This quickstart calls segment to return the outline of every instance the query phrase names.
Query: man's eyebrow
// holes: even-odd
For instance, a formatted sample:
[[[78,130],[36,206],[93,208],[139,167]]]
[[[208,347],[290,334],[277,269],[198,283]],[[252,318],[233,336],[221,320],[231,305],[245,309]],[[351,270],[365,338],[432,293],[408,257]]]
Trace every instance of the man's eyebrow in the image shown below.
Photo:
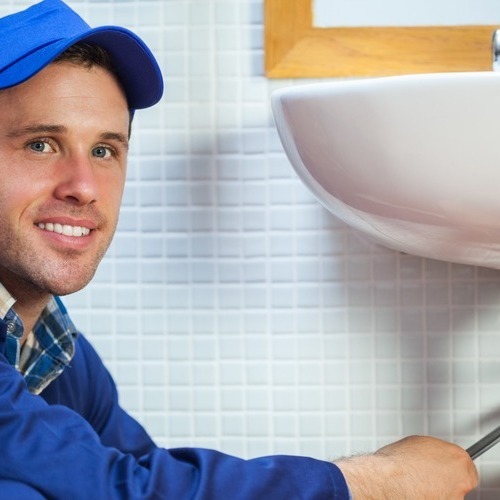
[[[124,147],[128,149],[129,145],[129,141],[126,135],[116,132],[104,132],[100,134],[101,141],[102,140],[108,140],[115,141],[121,143]]]
[[[21,137],[26,135],[37,134],[44,134],[63,133],[67,131],[66,127],[61,125],[43,124],[28,124],[28,125],[13,129],[7,135],[12,138]]]

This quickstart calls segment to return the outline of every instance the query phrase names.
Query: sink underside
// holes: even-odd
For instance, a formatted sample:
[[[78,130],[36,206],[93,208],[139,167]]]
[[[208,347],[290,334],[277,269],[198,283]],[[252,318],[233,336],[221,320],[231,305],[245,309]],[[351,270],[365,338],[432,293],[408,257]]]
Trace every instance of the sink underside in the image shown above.
[[[500,268],[500,75],[494,72],[417,75],[350,81],[342,81],[285,88],[273,93],[272,103],[278,131],[287,154],[298,175],[325,207],[348,224],[370,235],[386,246],[409,253],[454,262]]]

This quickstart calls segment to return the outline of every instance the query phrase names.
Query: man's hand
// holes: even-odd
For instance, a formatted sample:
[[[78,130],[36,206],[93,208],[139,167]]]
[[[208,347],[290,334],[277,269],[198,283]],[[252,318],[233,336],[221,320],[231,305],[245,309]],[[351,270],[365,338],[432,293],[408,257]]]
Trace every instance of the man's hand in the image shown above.
[[[448,500],[463,499],[467,493],[478,485],[478,475],[474,463],[464,449],[454,444],[431,437],[411,436],[384,447],[373,454],[340,459],[334,463],[340,468],[346,479],[354,500],[381,500],[385,499],[410,500]]]

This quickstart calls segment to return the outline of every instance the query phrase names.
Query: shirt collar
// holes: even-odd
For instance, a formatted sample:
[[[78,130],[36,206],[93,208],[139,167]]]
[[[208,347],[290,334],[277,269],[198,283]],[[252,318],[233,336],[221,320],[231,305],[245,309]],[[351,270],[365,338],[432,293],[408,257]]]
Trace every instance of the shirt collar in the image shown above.
[[[69,316],[65,307],[59,297],[55,296],[51,296],[35,325],[33,331],[41,348],[45,349],[53,358],[57,359],[64,364],[68,364],[71,360],[74,354],[74,344],[79,333]],[[0,285],[0,319],[14,322],[17,326],[18,330],[18,338],[22,335],[23,326],[21,318],[16,314],[13,308],[16,300],[4,286],[1,282]]]
[[[34,327],[34,331],[38,341],[42,347],[54,357],[64,364],[68,364],[71,360],[74,354],[74,343],[79,333],[71,320],[62,302],[59,297],[52,296]],[[51,335],[46,335],[47,331]]]
[[[78,331],[69,317],[67,311],[60,298],[56,296],[51,296],[46,306],[42,312],[37,323],[41,321],[45,321],[49,317],[53,317],[55,321],[59,324],[63,331],[68,335],[74,338],[78,337]],[[16,300],[4,286],[0,281],[0,320],[4,320],[13,307],[16,301]]]
[[[16,300],[0,282],[0,319],[5,319],[5,317],[8,312],[12,307],[15,304]]]
[[[22,373],[30,391],[35,394],[39,394],[48,384],[56,378],[71,361],[75,352],[75,343],[78,333],[59,297],[51,297],[42,312],[30,334],[34,337],[28,341],[21,347],[19,340],[23,333],[23,325],[21,319],[12,307],[16,301],[0,282],[0,319],[6,321],[8,330],[6,342],[5,355],[9,363]],[[9,324],[13,330],[9,334]]]

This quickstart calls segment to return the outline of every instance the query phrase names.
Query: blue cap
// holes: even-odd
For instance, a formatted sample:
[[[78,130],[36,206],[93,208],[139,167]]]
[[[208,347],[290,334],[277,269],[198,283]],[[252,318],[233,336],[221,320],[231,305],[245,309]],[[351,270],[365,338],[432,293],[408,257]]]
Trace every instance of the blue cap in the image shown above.
[[[73,10],[60,0],[45,0],[23,11],[0,18],[0,89],[11,87],[26,81],[45,67],[56,57],[66,49],[77,42],[83,41],[97,45],[107,50],[111,56],[116,73],[123,87],[131,110],[150,107],[159,101],[163,93],[163,79],[157,62],[149,49],[139,37],[127,29],[116,26],[105,26],[92,28]]]

